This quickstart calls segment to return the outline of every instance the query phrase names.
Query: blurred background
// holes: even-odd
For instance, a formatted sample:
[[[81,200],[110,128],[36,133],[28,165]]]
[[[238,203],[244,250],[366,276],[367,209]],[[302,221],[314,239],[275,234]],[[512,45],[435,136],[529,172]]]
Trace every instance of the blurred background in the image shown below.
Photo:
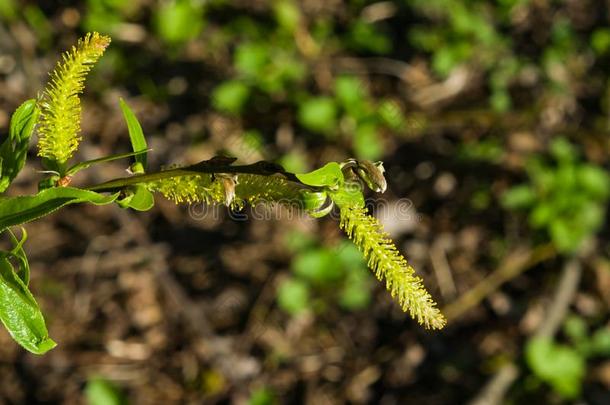
[[[0,330],[0,395],[3,403],[169,404],[174,403],[298,404],[381,404],[610,403],[610,240],[606,211],[610,191],[608,173],[610,122],[610,2],[599,0],[460,0],[346,1],[104,0],[43,2],[4,0],[0,2],[0,133],[7,134],[10,115],[20,103],[39,94],[60,55],[88,30],[109,34],[114,42],[89,76],[83,102],[83,142],[77,158],[88,159],[131,150],[117,99],[124,97],[140,119],[153,151],[148,155],[151,167],[198,162],[224,149],[247,164],[263,159],[279,162],[290,171],[301,172],[351,157],[384,161],[389,188],[384,195],[370,195],[372,207],[450,320],[444,331],[426,331],[403,313],[342,234],[335,219],[314,220],[272,212],[259,220],[199,206],[176,206],[160,197],[151,212],[135,213],[115,207],[74,206],[26,226],[32,271],[31,286],[47,318],[51,335],[60,345],[43,357],[28,354]],[[126,161],[81,172],[73,182],[86,185],[125,175]],[[14,194],[35,192],[41,166],[33,159],[10,190]]]

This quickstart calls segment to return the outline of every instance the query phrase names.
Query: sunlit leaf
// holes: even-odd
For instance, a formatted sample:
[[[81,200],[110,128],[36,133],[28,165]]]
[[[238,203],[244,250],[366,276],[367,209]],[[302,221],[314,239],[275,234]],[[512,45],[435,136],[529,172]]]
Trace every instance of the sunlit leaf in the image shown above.
[[[39,110],[34,99],[30,99],[22,104],[14,113],[10,120],[9,134],[0,147],[0,192],[3,192],[10,184],[24,166],[27,155],[28,145],[39,115]]]
[[[335,162],[331,162],[320,168],[308,173],[296,174],[296,177],[303,183],[307,185],[321,187],[336,188],[344,179],[343,173],[339,164]]]
[[[27,350],[35,354],[42,354],[56,346],[56,342],[49,338],[48,333],[43,316],[37,303],[25,284],[16,274],[7,258],[3,255],[0,259],[0,318],[14,340]]]
[[[140,164],[145,172],[147,165],[147,143],[143,133],[142,128],[136,116],[126,102],[121,97],[120,102],[120,107],[127,125],[133,151],[138,153],[135,157],[135,162]]]
[[[118,197],[118,193],[111,195],[104,195],[90,191],[68,187],[59,187],[44,190],[35,195],[14,197],[0,199],[0,230],[7,228],[7,227],[22,224],[34,220],[49,214],[68,204],[73,204],[83,202],[88,202],[97,205],[103,205],[111,203]]]

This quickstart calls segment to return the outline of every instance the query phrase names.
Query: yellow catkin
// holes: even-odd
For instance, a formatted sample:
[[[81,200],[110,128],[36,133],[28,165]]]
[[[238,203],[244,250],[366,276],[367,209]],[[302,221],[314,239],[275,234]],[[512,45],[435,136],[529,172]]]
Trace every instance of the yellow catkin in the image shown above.
[[[225,189],[227,183],[222,181],[222,177],[203,173],[199,175],[184,175],[167,178],[147,183],[147,187],[150,191],[159,192],[177,204],[186,203],[204,202],[208,204],[220,203],[227,204],[227,193]],[[235,177],[237,181],[231,206],[235,208],[241,208],[245,202],[252,205],[263,203],[278,203],[286,205],[299,205],[302,197],[300,192],[302,188],[296,184],[288,181],[278,175],[267,176],[251,174],[240,174]]]
[[[368,215],[365,207],[341,207],[341,217],[340,226],[353,241],[368,261],[368,265],[373,271],[379,280],[385,280],[386,287],[391,294],[393,298],[397,299],[403,310],[427,328],[440,329],[445,326],[446,320],[437,307],[431,296],[423,286],[422,279],[415,275],[414,269],[408,264],[406,260],[399,252],[392,241],[384,231],[382,225],[375,217]]]
[[[111,41],[109,37],[95,33],[88,33],[85,37],[79,40],[76,46],[64,54],[62,60],[58,62],[56,68],[50,75],[50,79],[39,101],[39,106],[41,113],[38,129],[38,155],[60,163],[67,161],[77,149],[81,139],[80,132],[81,108],[79,94],[83,91],[85,78],[95,62],[100,58]]]
[[[252,174],[240,174],[237,179],[236,193],[236,197],[253,205],[261,203],[278,203],[286,205],[300,205],[302,197],[302,187],[296,183],[288,181],[282,175],[271,175],[267,176]]]
[[[147,183],[146,186],[150,191],[159,192],[177,204],[185,203],[189,204],[193,203],[204,202],[208,204],[216,203],[220,203],[224,201],[224,191],[221,183],[217,181],[213,181],[211,175],[206,174],[200,175],[186,175],[167,178]]]

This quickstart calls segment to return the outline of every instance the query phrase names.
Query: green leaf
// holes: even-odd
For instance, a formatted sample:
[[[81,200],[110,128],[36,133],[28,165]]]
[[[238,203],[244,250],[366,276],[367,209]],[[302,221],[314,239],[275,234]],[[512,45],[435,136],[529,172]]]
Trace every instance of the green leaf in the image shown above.
[[[592,197],[598,199],[605,199],[610,192],[610,180],[607,173],[602,169],[596,166],[587,164],[582,164],[577,169],[576,176],[579,184],[584,190],[588,194]]]
[[[324,216],[328,214],[332,210],[333,206],[332,202],[330,201],[327,192],[302,192],[302,201],[304,210],[311,216],[315,218],[319,218]]]
[[[310,295],[308,285],[302,281],[294,279],[287,279],[278,287],[277,295],[278,305],[285,311],[292,315],[296,315],[306,310],[310,305]]]
[[[511,107],[511,100],[509,92],[504,88],[499,89],[494,89],[490,97],[490,103],[494,111],[499,112],[504,112],[508,111]]]
[[[135,157],[135,162],[141,164],[145,172],[147,165],[147,143],[143,133],[142,128],[136,116],[124,100],[121,98],[119,101],[122,112],[127,125],[133,151],[139,153]]]
[[[327,97],[314,97],[303,102],[299,105],[298,118],[301,125],[311,131],[331,136],[330,135],[337,129],[337,107],[333,98]]]
[[[401,132],[407,129],[407,122],[403,112],[401,108],[395,100],[387,99],[382,101],[379,105],[377,109],[377,113],[382,123],[383,123],[394,131]]]
[[[339,302],[341,306],[349,310],[360,310],[365,308],[370,304],[371,296],[367,281],[363,279],[349,276],[346,281],[345,285],[341,289],[339,295]]]
[[[543,338],[535,338],[527,342],[525,352],[526,360],[529,366],[536,375],[544,381],[548,383],[561,395],[566,398],[572,399],[577,397],[580,393],[582,380],[585,373],[585,362],[583,357],[573,349],[567,346],[555,344],[552,340]]]
[[[16,272],[17,276],[22,280],[25,285],[29,284],[30,271],[29,262],[27,258],[26,254],[23,248],[23,245],[27,239],[27,234],[26,230],[22,226],[22,236],[20,240],[15,236],[13,232],[9,229],[9,234],[14,245],[13,249],[8,253],[18,260],[18,268]]]
[[[304,279],[316,284],[323,285],[337,281],[344,275],[342,264],[336,257],[335,252],[324,248],[319,248],[306,251],[297,256],[292,265],[294,273]]]
[[[96,377],[89,380],[85,388],[85,396],[89,405],[120,405],[126,403],[125,399],[119,389],[112,383],[100,377]]]
[[[577,344],[582,342],[586,340],[588,332],[586,322],[582,317],[574,315],[569,315],[566,319],[563,326],[564,333],[571,339],[571,341]]]
[[[365,123],[358,126],[355,133],[353,142],[354,150],[358,158],[372,160],[378,160],[383,154],[384,148],[381,140],[377,132],[377,126],[372,123]]]
[[[364,275],[368,278],[369,274],[366,270],[366,263],[357,247],[351,242],[347,240],[343,240],[336,248],[336,256],[337,258],[347,270],[351,274],[358,273]]]
[[[273,8],[274,14],[278,25],[290,32],[293,32],[297,29],[301,15],[300,10],[294,2],[290,0],[281,0],[275,2]]]
[[[296,174],[296,177],[304,184],[317,187],[327,187],[330,189],[337,188],[340,183],[343,183],[344,179],[343,173],[340,166],[337,162],[331,162],[320,168],[308,173]]]
[[[337,190],[330,193],[330,197],[337,206],[341,208],[348,207],[361,207],[365,204],[364,197],[360,183],[356,182],[346,182],[341,185]]]
[[[14,271],[10,262],[4,256],[0,260],[0,319],[9,332],[12,338],[27,350],[35,354],[42,354],[56,346],[56,342],[49,338],[48,333],[43,316],[34,298],[27,287]]]
[[[610,28],[603,27],[605,28],[599,28],[595,30],[591,36],[590,44],[593,49],[598,55],[602,55],[610,50]]]
[[[610,356],[610,331],[607,327],[602,327],[596,331],[593,335],[591,339],[591,350],[594,355],[606,356]]]
[[[314,245],[317,239],[311,234],[303,231],[294,230],[287,233],[284,239],[284,244],[286,248],[292,252],[297,252],[308,249]]]
[[[347,41],[350,45],[353,48],[360,51],[370,51],[379,54],[386,54],[391,51],[393,44],[389,37],[380,32],[374,25],[361,20],[358,20],[351,25]]]
[[[135,210],[140,211],[147,211],[151,209],[154,205],[154,198],[152,193],[147,189],[143,186],[137,186],[136,191],[130,203],[130,207]]]
[[[23,103],[15,112],[11,118],[8,138],[4,141],[0,147],[0,192],[4,192],[23,167],[27,156],[28,144],[38,118],[39,112],[35,99],[30,99]]]
[[[564,219],[560,218],[554,218],[549,226],[549,231],[552,241],[561,252],[572,252],[578,249],[586,235],[583,229],[575,227],[573,223],[571,223]]]
[[[345,110],[350,112],[351,115],[357,116],[360,111],[362,111],[362,105],[367,96],[367,95],[364,89],[362,81],[356,77],[350,76],[340,76],[335,80],[334,87],[334,91],[338,101]]]
[[[234,114],[239,114],[242,110],[250,94],[250,89],[244,82],[237,80],[231,80],[223,83],[214,89],[212,96],[212,104],[216,109]]]
[[[4,229],[8,227],[25,223],[45,216],[53,212],[66,205],[84,202],[88,202],[97,205],[103,205],[111,203],[118,197],[118,193],[110,195],[103,195],[91,191],[68,187],[59,187],[44,190],[35,195],[4,198],[0,199],[0,230]]]
[[[138,155],[145,154],[150,150],[142,150],[142,151],[111,155],[86,161],[80,162],[66,170],[66,175],[72,176],[81,170],[86,169],[93,165],[112,161],[126,158],[136,156],[136,160]]]
[[[556,208],[552,201],[542,201],[544,202],[539,202],[531,212],[529,216],[529,221],[530,225],[534,228],[540,228],[552,222],[552,221],[555,216],[556,212]]]
[[[252,77],[263,76],[265,68],[269,62],[270,54],[269,56],[270,49],[268,43],[258,43],[247,42],[239,44],[235,51],[234,64],[236,69],[245,76]]]
[[[252,393],[252,394],[248,400],[247,405],[273,405],[277,403],[274,393],[270,388],[264,387],[259,389]]]
[[[203,14],[203,3],[190,0],[176,0],[165,2],[157,8],[156,19],[156,29],[160,38],[170,45],[177,45],[185,42],[198,36],[202,30],[204,21]]]
[[[137,211],[147,211],[151,209],[154,205],[154,197],[152,193],[142,185],[134,186],[134,190],[127,196],[116,202],[123,208],[131,208]]]
[[[434,52],[432,60],[432,66],[435,72],[443,77],[447,77],[452,70],[459,64],[469,58],[473,51],[473,45],[467,41],[461,41],[454,44],[443,46]]]
[[[549,148],[551,154],[557,161],[564,162],[571,162],[575,160],[577,154],[573,145],[569,141],[564,138],[557,138],[551,143]]]
[[[32,134],[33,128],[35,124],[39,113],[35,99],[30,99],[21,104],[17,109],[11,118],[9,133],[9,138],[18,141],[29,140]]]
[[[10,22],[14,21],[19,15],[19,7],[17,4],[17,0],[7,0],[0,2],[0,19],[5,21]]]
[[[282,157],[279,162],[288,172],[292,172],[294,173],[299,172],[303,172],[308,169],[307,159],[304,153],[301,151],[293,149]]]
[[[536,194],[530,185],[526,184],[522,184],[514,187],[510,189],[503,194],[501,198],[501,202],[504,207],[511,209],[516,209],[525,208],[532,205],[536,200]]]

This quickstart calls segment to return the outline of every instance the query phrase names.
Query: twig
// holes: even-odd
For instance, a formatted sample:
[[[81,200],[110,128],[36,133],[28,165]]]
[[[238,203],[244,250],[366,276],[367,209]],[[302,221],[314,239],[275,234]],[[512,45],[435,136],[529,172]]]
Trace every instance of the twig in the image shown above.
[[[439,237],[433,244],[430,250],[430,259],[435,275],[437,279],[441,294],[446,302],[454,299],[457,293],[456,287],[446,255],[447,243],[446,238]]]
[[[397,5],[390,1],[381,1],[383,2],[374,3],[364,8],[361,13],[361,16],[363,20],[370,24],[383,20],[391,18],[397,13],[398,9]]]
[[[534,337],[541,338],[551,338],[556,334],[562,323],[567,313],[570,304],[577,291],[582,272],[582,265],[578,259],[572,257],[564,267],[561,278],[554,295],[552,302],[549,306],[543,322],[534,333]]]
[[[526,270],[541,262],[549,259],[555,256],[556,252],[554,248],[551,244],[546,244],[537,247],[532,250],[526,250],[526,248],[518,248],[506,257],[504,261],[499,268],[455,301],[447,305],[442,311],[449,321],[459,317],[471,308],[475,306],[506,282],[512,279]]]
[[[576,294],[582,273],[582,267],[580,261],[576,258],[572,258],[567,262],[563,268],[560,280],[555,291],[553,298],[547,309],[547,313],[543,321],[534,332],[533,336],[538,338],[542,337],[551,338],[556,334],[564,319],[568,311],[569,306]],[[511,362],[502,367],[488,382],[481,391],[468,405],[496,405],[502,403],[505,395],[519,375],[519,370],[515,363]]]
[[[483,388],[479,394],[468,404],[470,405],[488,405],[499,404],[514,381],[518,378],[519,370],[513,362],[506,364],[500,368]]]
[[[276,174],[280,174],[285,176],[287,180],[302,184],[293,173],[286,172],[281,166],[270,162],[262,161],[248,165],[219,165],[212,160],[204,161],[187,167],[172,169],[120,178],[111,180],[103,183],[88,187],[87,190],[100,192],[117,190],[127,186],[160,180],[174,177],[205,174],[222,174],[226,173],[235,174],[252,174],[264,176],[270,176]]]

